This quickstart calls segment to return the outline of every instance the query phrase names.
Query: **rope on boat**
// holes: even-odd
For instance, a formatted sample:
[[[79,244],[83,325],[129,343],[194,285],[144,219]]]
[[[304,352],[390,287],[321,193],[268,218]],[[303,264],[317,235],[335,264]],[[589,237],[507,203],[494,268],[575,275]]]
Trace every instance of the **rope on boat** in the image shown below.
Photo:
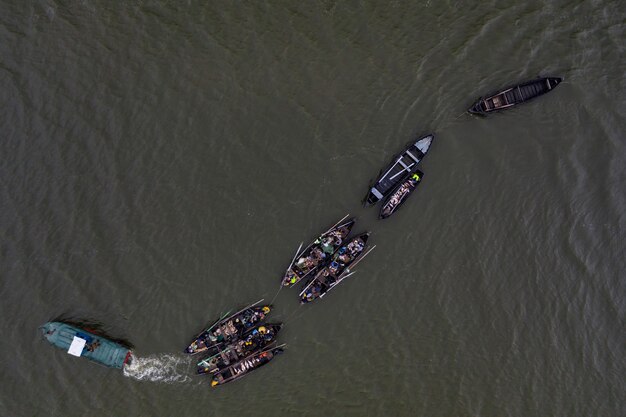
[[[270,302],[269,305],[272,305],[275,300],[282,289],[283,288],[282,281],[279,289],[274,296]]]
[[[305,308],[304,310],[300,309],[296,309],[283,323],[285,324],[289,322],[301,317],[306,311],[306,310],[310,310],[310,308]],[[293,317],[296,316],[295,318]],[[297,317],[296,315],[297,313]]]

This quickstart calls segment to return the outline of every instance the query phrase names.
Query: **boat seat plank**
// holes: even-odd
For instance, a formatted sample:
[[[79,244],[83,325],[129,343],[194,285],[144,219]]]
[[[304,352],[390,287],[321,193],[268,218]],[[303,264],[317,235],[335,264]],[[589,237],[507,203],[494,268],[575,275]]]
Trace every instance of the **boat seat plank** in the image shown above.
[[[417,163],[419,163],[420,159],[419,159],[415,156],[408,150],[407,149],[406,154]]]

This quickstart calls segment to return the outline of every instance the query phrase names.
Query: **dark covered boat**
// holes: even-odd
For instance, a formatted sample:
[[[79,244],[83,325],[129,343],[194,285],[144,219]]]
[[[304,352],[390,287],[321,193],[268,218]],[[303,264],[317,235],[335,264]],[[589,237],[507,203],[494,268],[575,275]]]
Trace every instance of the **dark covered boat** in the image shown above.
[[[101,335],[76,326],[61,322],[56,321],[46,323],[40,328],[45,339],[53,345],[64,350],[70,355],[78,357],[82,357],[106,366],[120,369],[129,364],[132,358],[132,353],[129,347]]]
[[[192,354],[203,352],[213,355],[217,353],[229,344],[239,339],[253,329],[256,324],[260,324],[271,310],[271,305],[258,306],[264,300],[259,301],[233,314],[220,319],[207,329],[195,337],[191,344],[185,349],[185,353]]]
[[[231,344],[216,354],[206,358],[197,364],[197,370],[198,374],[214,373],[246,358],[276,341],[278,333],[282,327],[282,322],[275,324],[262,324],[257,326],[243,338]]]
[[[375,204],[389,195],[396,186],[405,178],[408,173],[412,172],[428,151],[434,138],[434,134],[430,134],[410,143],[401,153],[395,155],[391,163],[384,169],[371,187],[364,201],[364,206],[370,206]]]
[[[424,174],[418,170],[414,170],[416,171],[404,178],[406,179],[396,187],[386,200],[381,208],[379,219],[385,219],[395,213],[417,187],[421,182]]]
[[[483,115],[492,112],[512,107],[525,102],[542,95],[552,90],[564,80],[559,77],[543,77],[506,88],[496,93],[491,94],[485,98],[480,98],[468,111],[473,114],[479,114]]]
[[[294,257],[282,280],[282,286],[291,286],[298,282],[304,278],[313,274],[321,267],[325,266],[329,261],[332,255],[343,242],[350,232],[356,221],[355,217],[349,219],[347,215],[321,235],[307,247],[303,250],[298,249],[298,253]]]
[[[251,372],[268,363],[279,354],[283,352],[282,347],[285,345],[281,345],[276,347],[268,348],[262,351],[256,353],[246,358],[215,373],[211,381],[211,386],[213,387],[225,384],[241,378]]]
[[[316,275],[305,287],[300,294],[300,300],[302,304],[310,302],[322,297],[331,289],[354,272],[350,272],[350,267],[354,268],[358,262],[366,256],[374,247],[368,249],[367,244],[370,232],[366,232],[350,239],[350,241],[344,246],[340,247],[334,255],[330,264],[319,271]]]

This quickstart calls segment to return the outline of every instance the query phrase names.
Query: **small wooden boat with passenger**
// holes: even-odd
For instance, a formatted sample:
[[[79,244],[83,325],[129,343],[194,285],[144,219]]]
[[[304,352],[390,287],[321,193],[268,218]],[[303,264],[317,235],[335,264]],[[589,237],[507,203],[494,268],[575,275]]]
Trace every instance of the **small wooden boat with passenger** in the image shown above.
[[[315,276],[304,288],[300,293],[300,300],[301,304],[308,303],[322,297],[335,286],[353,273],[350,268],[354,268],[375,246],[370,248],[366,245],[371,232],[366,232],[350,239],[346,245],[339,248],[335,253],[330,264],[319,271]]]
[[[551,91],[563,81],[563,78],[557,77],[544,77],[522,83],[517,85],[511,86],[490,95],[485,98],[480,98],[468,111],[472,114],[484,115],[496,111],[503,110],[528,101]]]
[[[215,373],[211,381],[211,386],[214,387],[234,381],[241,378],[251,372],[268,363],[283,351],[284,344],[274,347],[267,348],[252,355]]]
[[[251,355],[276,341],[278,333],[282,327],[282,323],[276,323],[274,324],[262,324],[257,326],[245,337],[231,344],[216,354],[206,358],[197,364],[197,370],[198,374],[214,373],[231,365]]]
[[[282,281],[283,286],[292,286],[304,278],[311,275],[321,267],[327,264],[333,254],[349,234],[356,222],[356,218],[349,218],[347,215],[321,235],[308,246],[304,250],[300,251],[301,245],[284,275]]]
[[[375,204],[389,195],[396,186],[405,178],[408,173],[412,172],[428,151],[434,138],[434,134],[430,134],[422,137],[411,143],[400,153],[395,156],[390,164],[384,169],[371,187],[364,201],[364,206],[370,206]]]
[[[230,343],[236,341],[254,328],[255,324],[261,323],[271,311],[271,305],[258,305],[263,301],[262,299],[257,302],[240,310],[235,313],[219,319],[207,329],[195,337],[189,346],[185,349],[185,353],[192,354],[203,352],[213,355],[217,353]]]
[[[406,177],[405,180],[396,187],[386,200],[381,208],[379,219],[386,219],[398,210],[400,206],[404,203],[421,182],[424,174],[420,170],[416,170]]]

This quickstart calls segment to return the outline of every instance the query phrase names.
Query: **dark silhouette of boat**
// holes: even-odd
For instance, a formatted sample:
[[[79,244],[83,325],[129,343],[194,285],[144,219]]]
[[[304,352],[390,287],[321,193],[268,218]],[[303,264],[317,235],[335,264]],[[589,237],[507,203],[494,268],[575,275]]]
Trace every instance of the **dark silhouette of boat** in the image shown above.
[[[196,336],[189,346],[185,349],[185,353],[192,354],[203,352],[213,355],[221,351],[224,347],[237,340],[253,329],[256,324],[261,324],[271,310],[271,305],[257,306],[263,301],[262,299],[257,302],[238,311],[231,315],[226,315],[218,320],[207,329]]]
[[[283,352],[283,345],[272,347],[256,353],[246,358],[215,373],[211,381],[211,386],[214,387],[234,381],[243,377],[249,373],[268,363],[279,354]]]
[[[401,205],[405,202],[421,182],[424,174],[419,170],[415,170],[414,172],[407,176],[403,182],[398,185],[384,202],[379,215],[379,219],[386,219],[398,210]]]
[[[428,151],[434,138],[434,134],[430,134],[416,140],[407,145],[402,152],[394,156],[390,164],[383,170],[370,188],[364,200],[364,206],[370,206],[387,197],[398,184],[405,178],[407,174],[412,172]]]
[[[496,111],[507,109],[530,100],[551,91],[563,81],[563,78],[557,77],[545,77],[529,81],[516,85],[508,87],[495,93],[490,94],[485,98],[480,98],[468,111],[472,114],[484,115]]]
[[[304,250],[300,251],[302,243],[284,275],[282,281],[282,286],[292,286],[304,278],[309,276],[328,263],[332,255],[343,242],[350,232],[356,221],[355,217],[350,219],[347,215],[321,235],[308,246]]]
[[[279,331],[282,327],[282,323],[276,323],[272,324],[261,324],[257,326],[243,338],[237,341],[232,343],[216,354],[206,358],[197,364],[197,370],[198,374],[202,374],[215,373],[254,354],[275,342]]]
[[[323,296],[346,278],[352,275],[351,268],[353,269],[375,246],[370,248],[366,245],[371,232],[366,232],[352,238],[345,246],[340,247],[334,255],[330,264],[319,271],[315,276],[304,288],[300,293],[300,300],[301,304],[309,303]]]

